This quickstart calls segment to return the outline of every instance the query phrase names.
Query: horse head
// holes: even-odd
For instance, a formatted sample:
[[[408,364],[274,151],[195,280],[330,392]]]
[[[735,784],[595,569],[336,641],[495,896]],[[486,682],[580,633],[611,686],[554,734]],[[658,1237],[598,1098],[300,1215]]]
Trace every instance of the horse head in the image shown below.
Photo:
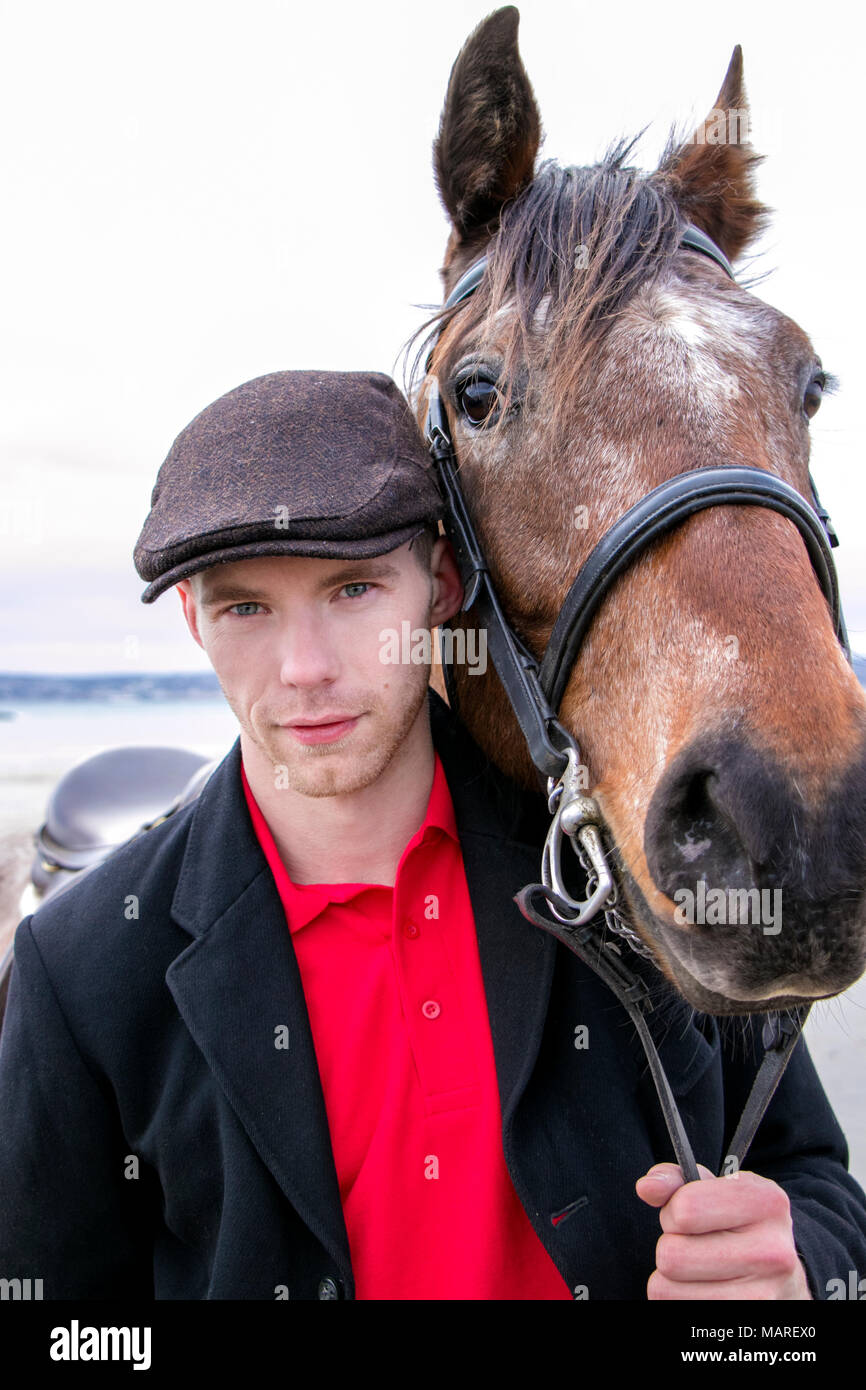
[[[621,140],[591,168],[538,163],[539,112],[517,48],[518,12],[510,6],[488,17],[467,40],[452,70],[434,154],[437,185],[452,225],[442,272],[446,295],[482,255],[487,261],[476,292],[435,317],[433,347],[416,401],[421,423],[436,381],[453,437],[463,489],[504,608],[517,636],[540,659],[572,579],[607,528],[652,489],[688,470],[742,464],[774,474],[812,504],[808,424],[832,383],[805,331],[726,273],[766,225],[768,211],[756,197],[741,51],[735,51],[711,112],[688,140],[671,136],[655,171],[643,173],[625,162],[636,140]],[[559,720],[575,737],[609,836],[631,926],[667,977],[695,1008],[714,1014],[764,1012],[830,996],[848,987],[866,967],[866,699],[841,644],[801,535],[785,516],[763,506],[725,505],[702,510],[651,544],[618,578],[595,614],[559,704]],[[491,759],[518,782],[537,789],[538,778],[496,673],[454,667],[461,716]],[[681,243],[689,225],[711,237],[722,263]]]

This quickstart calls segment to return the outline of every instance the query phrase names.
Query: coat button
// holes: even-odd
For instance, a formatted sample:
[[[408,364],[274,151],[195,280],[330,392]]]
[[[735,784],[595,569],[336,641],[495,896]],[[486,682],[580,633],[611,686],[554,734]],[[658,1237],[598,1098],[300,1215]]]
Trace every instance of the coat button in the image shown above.
[[[341,1297],[341,1292],[337,1281],[330,1277],[325,1277],[319,1281],[317,1295],[319,1300],[339,1300]]]

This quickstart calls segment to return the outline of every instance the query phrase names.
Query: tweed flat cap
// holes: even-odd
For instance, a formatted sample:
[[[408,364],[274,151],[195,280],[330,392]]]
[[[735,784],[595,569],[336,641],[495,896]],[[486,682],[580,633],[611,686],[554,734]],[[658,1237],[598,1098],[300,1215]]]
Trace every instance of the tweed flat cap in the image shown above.
[[[359,559],[389,552],[413,538],[443,515],[443,503],[429,456],[407,403],[392,379],[380,373],[321,371],[285,371],[262,376],[232,390],[202,411],[177,437],[159,472],[151,499],[151,509],[134,549],[136,572],[148,583],[141,600],[147,604],[178,581],[218,563],[280,554]]]

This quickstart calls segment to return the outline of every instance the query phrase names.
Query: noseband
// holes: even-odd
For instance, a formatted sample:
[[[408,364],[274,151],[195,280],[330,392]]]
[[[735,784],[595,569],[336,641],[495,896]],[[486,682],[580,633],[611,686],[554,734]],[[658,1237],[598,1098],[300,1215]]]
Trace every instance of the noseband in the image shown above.
[[[767,471],[747,466],[721,466],[689,470],[659,485],[626,511],[598,541],[571,584],[539,664],[506,621],[460,485],[455,448],[435,376],[431,380],[425,434],[446,501],[445,532],[453,545],[464,586],[463,612],[474,607],[477,625],[486,631],[487,646],[538,772],[547,779],[548,808],[553,817],[542,854],[542,883],[524,886],[515,899],[523,915],[565,944],[603,979],[627,1008],[644,1047],[677,1159],[688,1182],[699,1177],[693,1153],[643,1014],[653,1009],[645,981],[626,970],[618,946],[588,924],[602,912],[609,929],[642,955],[652,954],[617,914],[618,891],[603,837],[604,825],[597,802],[584,792],[586,775],[576,741],[558,720],[557,712],[590,624],[615,581],[651,543],[706,507],[721,505],[760,505],[779,512],[798,527],[830,610],[837,638],[851,661],[831,548],[839,543],[809,475],[814,510],[791,485]],[[796,1043],[809,1009],[805,1006],[788,1015],[768,1014],[763,1034],[765,1055],[724,1164],[739,1167]],[[562,871],[563,835],[568,838],[587,879],[587,898],[577,902],[566,889]],[[733,268],[716,244],[696,226],[684,227],[679,245],[707,255],[734,280]],[[459,306],[477,290],[488,263],[484,256],[464,272],[444,304],[445,311]],[[453,674],[443,652],[443,667],[450,704],[457,709]],[[555,920],[541,916],[532,899],[541,897]]]

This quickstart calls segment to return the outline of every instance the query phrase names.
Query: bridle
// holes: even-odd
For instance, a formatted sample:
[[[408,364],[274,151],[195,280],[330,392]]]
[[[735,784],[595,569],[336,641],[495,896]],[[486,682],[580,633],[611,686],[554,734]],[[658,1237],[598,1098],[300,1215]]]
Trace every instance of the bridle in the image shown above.
[[[597,802],[585,792],[586,778],[577,743],[556,715],[591,621],[617,579],[646,547],[702,509],[718,505],[762,505],[792,520],[801,534],[832,615],[837,638],[851,661],[831,549],[839,543],[810,477],[814,509],[786,481],[755,467],[726,465],[689,470],[659,485],[626,511],[598,541],[571,584],[540,662],[517,637],[505,618],[460,485],[457,458],[437,380],[431,377],[425,433],[446,503],[444,530],[453,545],[464,586],[463,612],[472,608],[536,769],[547,782],[548,809],[552,817],[542,856],[542,883],[526,885],[514,898],[526,918],[560,940],[602,978],[628,1010],[643,1044],[675,1153],[687,1182],[699,1178],[694,1156],[644,1015],[653,1008],[646,982],[625,967],[618,946],[591,924],[602,913],[609,930],[643,956],[652,954],[617,913],[619,893],[605,843],[605,829]],[[725,1159],[724,1172],[738,1169],[799,1037],[810,1006],[768,1016],[762,1033],[765,1055]],[[708,256],[734,280],[733,268],[718,246],[699,228],[689,225],[682,229],[680,245]],[[576,901],[567,890],[562,871],[563,836],[568,838],[587,880],[587,898]],[[482,256],[461,277],[443,305],[443,312],[458,307],[477,290],[488,260]],[[456,687],[443,643],[442,661],[449,701],[456,710]],[[532,901],[541,898],[554,918],[542,916]],[[435,344],[426,362],[430,372]]]

